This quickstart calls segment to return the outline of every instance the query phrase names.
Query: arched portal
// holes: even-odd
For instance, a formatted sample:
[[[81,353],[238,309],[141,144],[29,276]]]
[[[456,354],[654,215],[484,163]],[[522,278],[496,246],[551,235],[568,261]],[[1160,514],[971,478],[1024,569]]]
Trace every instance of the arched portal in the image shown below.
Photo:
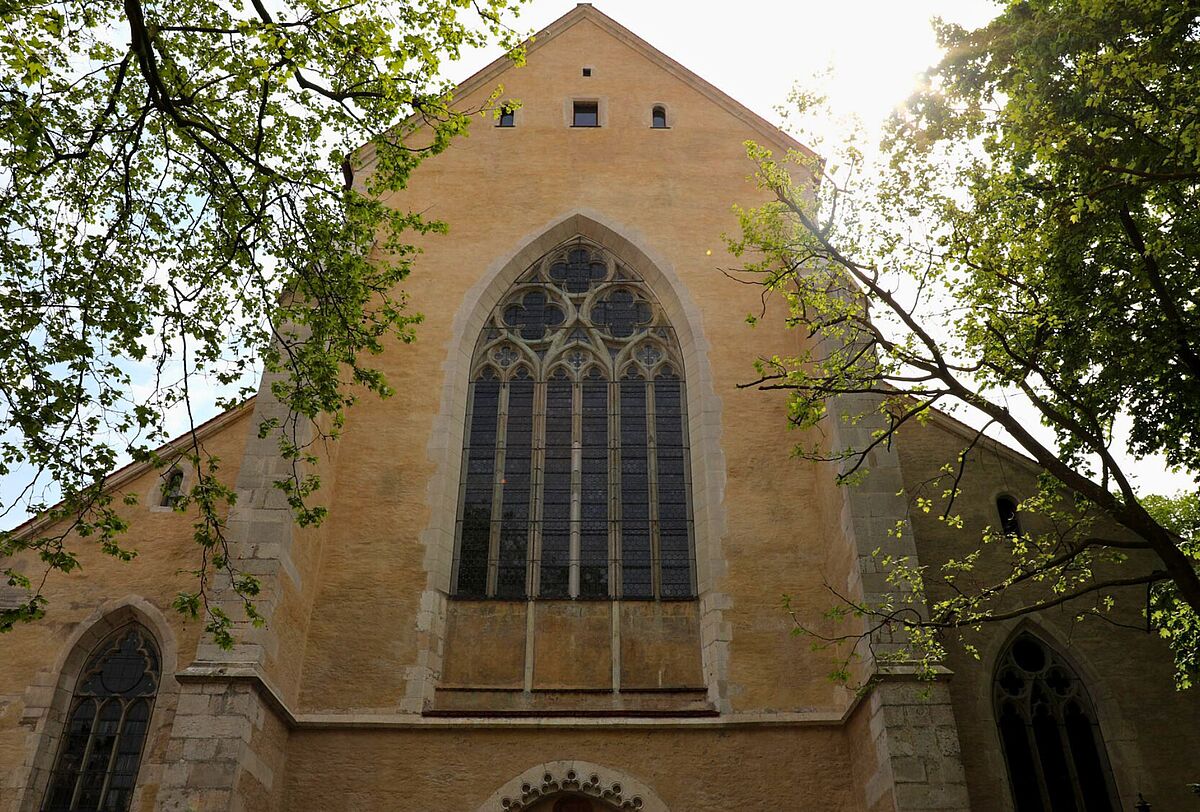
[[[534,766],[509,781],[494,793],[478,808],[477,812],[577,812],[570,804],[580,807],[578,812],[585,812],[581,802],[586,801],[590,807],[586,812],[608,812],[612,810],[635,810],[639,812],[669,812],[668,807],[650,786],[623,771],[585,761],[561,760]]]

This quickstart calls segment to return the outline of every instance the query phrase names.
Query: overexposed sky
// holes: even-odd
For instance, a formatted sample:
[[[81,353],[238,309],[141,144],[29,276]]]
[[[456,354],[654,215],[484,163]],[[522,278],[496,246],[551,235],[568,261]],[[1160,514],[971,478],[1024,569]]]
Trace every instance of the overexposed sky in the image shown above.
[[[784,103],[793,84],[829,68],[833,70],[827,87],[840,113],[859,115],[867,125],[879,121],[910,94],[919,73],[938,60],[939,53],[929,21],[935,17],[975,28],[994,17],[999,7],[991,0],[739,0],[733,3],[706,0],[599,0],[590,4],[767,119],[777,124],[782,121],[774,108]],[[578,5],[568,0],[534,0],[523,9],[517,28],[538,31]],[[446,69],[446,77],[459,82],[500,54],[497,49],[473,54]]]

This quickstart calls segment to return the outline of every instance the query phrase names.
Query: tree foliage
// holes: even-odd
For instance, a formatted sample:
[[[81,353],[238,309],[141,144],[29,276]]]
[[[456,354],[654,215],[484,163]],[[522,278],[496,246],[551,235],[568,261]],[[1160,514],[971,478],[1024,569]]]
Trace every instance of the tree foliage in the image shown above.
[[[1119,595],[1156,595],[1149,619],[1176,650],[1180,686],[1196,675],[1195,632],[1200,603],[1196,524],[1165,519],[1160,502],[1142,497],[1118,449],[1121,420],[1131,423],[1125,450],[1135,455],[1162,454],[1170,465],[1200,476],[1200,147],[1200,6],[1163,0],[1013,0],[978,31],[937,23],[945,58],[886,131],[878,166],[867,166],[863,149],[841,144],[822,160],[797,152],[780,159],[750,144],[760,186],[774,194],[773,203],[741,212],[742,234],[730,242],[769,293],[786,301],[792,324],[810,336],[803,354],[760,359],[757,385],[791,391],[791,421],[808,429],[827,419],[874,420],[878,427],[866,448],[801,447],[806,457],[839,461],[843,481],[866,475],[868,452],[926,419],[934,408],[960,411],[974,425],[1000,429],[1047,472],[1038,491],[1020,505],[1023,512],[1041,514],[1049,531],[1012,536],[988,527],[977,546],[965,540],[963,557],[934,570],[880,551],[903,605],[852,606],[871,628],[903,627],[910,642],[899,655],[932,664],[946,633],[1063,605],[1081,614],[1106,615]],[[910,500],[913,508],[959,525],[955,504],[964,471],[962,455]],[[963,578],[996,548],[1006,562],[989,584]],[[801,92],[794,98],[801,112],[813,113],[821,98]],[[953,597],[932,602],[928,585],[936,577]],[[1033,413],[1053,436],[1027,425]],[[1016,610],[997,607],[1018,595],[1023,598]],[[854,405],[867,397],[872,415]]]
[[[0,613],[0,630],[43,614],[45,575],[76,569],[83,542],[128,560],[135,552],[120,545],[127,523],[104,482],[124,459],[190,464],[195,485],[175,503],[178,510],[195,509],[199,588],[180,595],[177,607],[194,615],[206,611],[206,584],[218,570],[230,576],[252,617],[257,581],[238,570],[226,547],[223,520],[235,494],[218,477],[218,463],[193,440],[178,459],[156,459],[172,410],[193,408],[199,384],[220,389],[226,409],[255,391],[259,371],[275,372],[273,392],[297,417],[335,433],[356,390],[387,396],[389,385],[370,360],[390,340],[410,341],[415,321],[398,286],[414,259],[407,235],[444,230],[444,225],[387,205],[381,198],[404,187],[415,166],[465,130],[471,111],[454,109],[439,71],[463,49],[501,38],[512,48],[508,20],[522,0],[367,0],[338,4],[309,0],[236,3],[206,0],[124,0],[119,3],[0,1],[0,476],[7,482],[4,516],[39,515],[33,530],[0,533],[0,557],[8,583],[29,590],[22,606]],[[294,475],[280,483],[301,523],[318,522],[324,511],[310,499],[319,482],[307,470],[313,454],[277,426],[262,426],[280,435],[280,453],[293,461]],[[354,151],[371,141],[376,161],[366,182],[355,183]],[[228,644],[228,619],[208,610],[207,629]],[[35,553],[34,567],[13,565]]]

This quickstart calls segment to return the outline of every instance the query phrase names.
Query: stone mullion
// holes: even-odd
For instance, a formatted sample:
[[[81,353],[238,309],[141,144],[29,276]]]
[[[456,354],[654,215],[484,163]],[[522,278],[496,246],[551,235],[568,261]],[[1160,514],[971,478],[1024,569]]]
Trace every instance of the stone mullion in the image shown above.
[[[530,478],[529,532],[527,547],[526,596],[530,599],[540,595],[541,547],[542,543],[542,511],[544,500],[547,401],[547,384],[543,379],[534,384],[533,418],[531,447]]]
[[[501,383],[497,414],[496,452],[493,475],[493,493],[490,517],[490,527],[485,595],[493,598],[497,590],[503,491],[509,385],[508,380]]]
[[[569,548],[568,558],[570,563],[569,576],[569,594],[571,598],[579,598],[580,592],[582,497],[582,449],[583,441],[582,422],[583,402],[582,383],[577,380],[572,383],[572,412],[571,474],[570,523]]]
[[[657,453],[654,388],[654,381],[647,378],[645,395],[647,430],[646,441],[647,483],[649,506],[649,516],[652,593],[655,599],[661,599],[661,564],[659,514],[657,487]]]

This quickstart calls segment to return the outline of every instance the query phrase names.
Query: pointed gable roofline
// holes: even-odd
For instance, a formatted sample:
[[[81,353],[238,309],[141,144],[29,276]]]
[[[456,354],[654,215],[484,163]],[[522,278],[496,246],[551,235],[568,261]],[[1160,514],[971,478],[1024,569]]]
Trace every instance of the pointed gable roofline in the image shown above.
[[[747,107],[696,74],[588,3],[579,3],[576,7],[553,22],[525,43],[526,54],[532,54],[543,45],[584,20],[591,22],[693,89],[771,141],[774,146],[798,150],[813,158],[818,157],[814,151]],[[501,75],[514,67],[508,56],[501,56],[453,88],[452,92],[454,99],[468,95],[488,85],[495,84]],[[358,158],[363,168],[369,168],[374,162],[374,144],[369,142],[358,149]],[[414,115],[404,123],[415,123],[420,116]]]

